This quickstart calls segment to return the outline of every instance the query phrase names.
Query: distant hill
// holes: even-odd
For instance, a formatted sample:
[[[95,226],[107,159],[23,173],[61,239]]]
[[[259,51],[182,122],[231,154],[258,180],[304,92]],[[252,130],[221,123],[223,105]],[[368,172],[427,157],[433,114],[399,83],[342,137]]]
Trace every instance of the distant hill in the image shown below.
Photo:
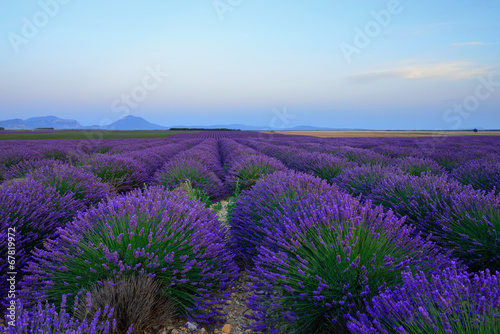
[[[149,122],[143,118],[130,115],[118,120],[106,126],[102,127],[103,129],[110,130],[167,130],[170,128],[154,124]]]
[[[15,119],[0,121],[0,127],[3,127],[7,129],[30,129],[43,128],[66,129],[79,129],[83,128],[81,124],[78,121],[69,119],[63,119],[53,116],[47,116],[43,117],[38,117],[30,118],[25,120],[19,119]]]
[[[116,121],[115,122],[103,127],[97,125],[89,126],[82,126],[78,121],[69,119],[62,119],[55,116],[34,117],[25,120],[19,119],[13,119],[0,121],[0,127],[13,130],[51,128],[59,130],[64,129],[70,130],[71,129],[95,129],[118,130],[167,130],[167,127],[162,126],[151,123],[140,117],[136,117],[130,115]]]
[[[227,129],[247,131],[339,131],[347,131],[351,130],[360,131],[367,129],[347,128],[341,128],[319,127],[302,125],[286,128],[274,128],[267,126],[255,126],[239,124],[233,124],[201,125],[178,125],[167,127],[160,125],[154,124],[140,117],[129,115],[118,120],[108,125],[102,127],[98,125],[86,126],[82,126],[78,121],[70,119],[62,119],[55,116],[34,117],[26,120],[18,119],[13,119],[0,121],[0,127],[17,130],[27,129],[48,128],[53,128],[58,130],[63,129],[94,129],[117,130],[167,130],[171,128],[212,129]],[[478,128],[480,131],[484,128]]]

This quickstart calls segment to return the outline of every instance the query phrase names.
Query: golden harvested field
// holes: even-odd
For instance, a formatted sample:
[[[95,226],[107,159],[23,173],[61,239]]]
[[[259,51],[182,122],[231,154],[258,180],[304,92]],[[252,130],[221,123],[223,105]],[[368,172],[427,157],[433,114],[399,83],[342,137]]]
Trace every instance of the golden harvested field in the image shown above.
[[[264,133],[275,133],[287,135],[300,135],[320,137],[326,138],[331,137],[416,137],[439,136],[500,136],[500,131],[482,131],[475,133],[471,131],[271,131],[261,131]]]

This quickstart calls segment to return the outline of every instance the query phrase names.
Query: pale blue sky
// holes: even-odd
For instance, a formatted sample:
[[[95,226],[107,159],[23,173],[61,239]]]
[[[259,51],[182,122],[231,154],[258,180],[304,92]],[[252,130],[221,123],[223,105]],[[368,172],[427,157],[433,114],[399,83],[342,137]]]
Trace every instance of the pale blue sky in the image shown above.
[[[131,113],[164,126],[226,124],[239,123],[264,126],[307,125],[345,128],[406,129],[500,128],[500,2],[491,0],[391,0],[385,1],[285,0],[192,0],[108,1],[86,0],[3,1],[0,7],[0,119],[23,118],[46,115],[77,119],[84,125],[105,123]],[[292,117],[276,122],[275,108],[284,108]],[[169,75],[156,81],[149,77],[156,68]],[[361,30],[369,33],[367,46],[357,32]],[[387,14],[377,24],[372,11]],[[468,110],[453,109],[454,104],[464,104]]]

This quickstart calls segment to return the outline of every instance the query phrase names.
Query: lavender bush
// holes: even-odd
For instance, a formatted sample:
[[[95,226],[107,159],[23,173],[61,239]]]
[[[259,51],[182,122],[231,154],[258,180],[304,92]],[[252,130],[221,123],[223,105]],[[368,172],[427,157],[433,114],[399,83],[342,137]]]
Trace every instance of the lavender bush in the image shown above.
[[[0,255],[3,260],[0,264],[0,295],[4,298],[7,294],[8,284],[7,280],[8,264],[7,257],[9,250],[9,237],[14,237],[15,253],[9,253],[16,259],[15,268],[18,273],[16,277],[18,282],[22,277],[23,271],[30,259],[32,250],[41,245],[42,241],[55,236],[58,228],[71,220],[74,214],[74,208],[80,206],[71,193],[61,195],[55,187],[30,179],[12,181],[11,185],[0,189]]]
[[[154,183],[158,185],[162,185],[170,189],[174,189],[179,187],[183,187],[187,184],[193,189],[197,189],[201,192],[194,197],[202,198],[205,194],[211,199],[215,200],[220,198],[224,193],[224,187],[220,179],[201,162],[195,159],[182,157],[183,158],[175,158],[159,170],[154,177]]]
[[[355,196],[369,196],[372,192],[385,177],[390,174],[395,175],[402,175],[402,172],[398,169],[394,167],[386,167],[379,165],[365,165],[347,169],[341,172],[337,177],[333,178],[332,182],[337,185],[343,190]]]
[[[285,166],[278,160],[263,154],[251,148],[233,140],[226,139],[219,141],[219,145],[224,165],[228,175],[226,181],[226,187],[230,193],[234,194],[236,190],[236,184],[240,190],[251,188],[260,178],[278,171],[285,170]]]
[[[31,160],[25,160],[17,164],[12,166],[4,172],[3,176],[5,180],[9,180],[22,178],[26,176],[30,172],[36,169],[55,165],[60,163],[55,160],[49,159],[35,159]]]
[[[336,176],[343,170],[347,168],[351,168],[357,166],[357,163],[348,161],[348,160],[323,153],[317,152],[311,152],[307,150],[298,148],[294,146],[290,147],[283,145],[274,145],[266,143],[262,143],[257,141],[241,140],[239,141],[247,145],[248,145],[258,151],[264,153],[281,161],[288,168],[304,173],[310,174],[321,178],[325,180],[329,181]]]
[[[136,190],[97,206],[80,215],[70,224],[60,231],[61,237],[44,244],[44,248],[36,251],[27,271],[27,275],[21,283],[24,299],[33,302],[44,300],[55,302],[65,294],[72,298],[110,279],[134,276],[144,276],[158,280],[162,285],[165,296],[174,301],[179,312],[198,323],[215,323],[223,318],[220,308],[229,294],[221,291],[232,286],[238,273],[232,254],[225,247],[225,240],[228,236],[228,231],[211,211],[198,202],[190,200],[183,191],[170,192],[161,187],[151,187],[143,192]]]
[[[90,302],[82,299],[79,304],[74,310],[74,317],[80,320],[86,320],[90,322],[102,310],[108,307],[114,309],[113,317],[117,333],[124,333],[132,327],[132,334],[150,333],[151,329],[171,323],[175,314],[175,304],[162,293],[162,284],[156,279],[143,276],[139,277],[132,276],[125,279],[116,279],[104,282],[102,285],[97,285],[86,295]]]
[[[435,175],[439,176],[445,173],[444,168],[439,165],[433,160],[426,158],[411,157],[407,157],[402,159],[398,159],[395,163],[396,166],[404,172],[408,174],[416,176],[420,176],[423,174],[431,175]]]
[[[467,151],[463,152],[459,151],[460,146],[454,147],[456,148],[450,147],[437,149],[428,156],[434,160],[447,171],[450,172],[457,168],[461,165],[465,163],[466,161],[471,160],[472,155],[471,151]]]
[[[457,182],[452,181],[446,176],[441,176],[423,175],[419,177],[408,175],[388,174],[375,188],[369,196],[376,204],[381,204],[385,207],[391,209],[401,217],[406,216],[408,222],[415,225],[418,230],[428,234],[436,230],[441,229],[441,226],[449,221],[451,214],[451,209],[454,196],[459,193],[473,190],[464,187]]]
[[[474,188],[487,191],[500,190],[500,164],[497,157],[496,162],[489,159],[483,159],[473,160],[468,162],[454,170],[450,176],[463,184],[470,185]]]
[[[391,159],[383,155],[371,150],[368,150],[355,147],[346,147],[336,152],[336,156],[343,157],[348,160],[356,162],[361,165],[367,164],[374,165],[388,165],[391,161]]]
[[[239,256],[241,260],[248,264],[253,263],[258,247],[263,242],[264,231],[261,222],[266,216],[271,214],[279,203],[287,198],[292,198],[308,196],[315,193],[321,193],[334,191],[334,188],[321,179],[309,175],[288,171],[290,172],[277,172],[261,180],[251,189],[243,192],[236,202],[233,211],[230,215],[231,231],[231,245]]]
[[[231,192],[234,192],[237,182],[241,190],[248,189],[255,185],[258,180],[277,171],[282,171],[286,168],[277,160],[266,156],[258,155],[247,155],[241,157],[234,162],[228,171],[227,186]]]
[[[358,165],[345,159],[326,154],[316,153],[303,153],[295,156],[294,161],[288,164],[288,167],[301,172],[307,173],[328,181],[331,182],[333,178],[340,174],[344,170],[357,166]]]
[[[85,163],[85,167],[104,182],[109,184],[116,193],[124,193],[133,189],[140,188],[147,182],[148,176],[147,171],[138,163],[134,160],[130,158],[118,156],[114,156],[103,154],[99,154],[88,159]]]
[[[226,192],[223,184],[221,180],[225,176],[225,172],[222,167],[219,155],[217,141],[212,139],[207,139],[190,149],[182,152],[177,155],[161,168],[154,176],[154,183],[163,185],[171,189],[179,187],[191,188],[191,194],[200,199],[208,197],[212,200],[218,200],[224,196]]]
[[[113,318],[114,309],[106,307],[98,311],[88,322],[86,319],[82,321],[75,318],[67,311],[64,295],[60,308],[56,308],[54,304],[44,303],[46,304],[38,303],[33,309],[27,309],[23,307],[21,301],[17,300],[15,320],[10,320],[10,312],[6,313],[5,318],[7,322],[7,326],[0,326],[0,332],[7,334],[22,334],[45,333],[72,334],[108,334],[117,333],[116,328],[116,322]],[[78,300],[77,298],[73,310],[74,311],[78,308]],[[126,333],[131,334],[133,327],[130,327]],[[86,303],[91,304],[90,298]],[[122,331],[118,333],[124,333],[126,331]]]
[[[38,181],[47,186],[53,187],[63,196],[66,194],[72,194],[79,206],[74,207],[74,212],[83,210],[89,206],[96,204],[110,195],[110,189],[108,185],[102,182],[90,172],[84,169],[65,164],[47,164],[30,172],[27,177]]]
[[[265,242],[260,246],[255,265],[250,274],[254,281],[254,295],[250,300],[249,306],[254,310],[255,329],[275,333],[322,333],[326,332],[347,333],[346,320],[348,315],[364,309],[364,300],[369,298],[385,287],[400,283],[402,270],[421,270],[428,272],[450,264],[448,258],[439,252],[432,242],[416,237],[411,239],[413,229],[403,225],[403,220],[397,218],[390,213],[385,213],[381,207],[372,208],[371,203],[362,204],[354,198],[332,192],[323,194],[310,194],[306,197],[291,199],[282,203],[262,224],[265,228]]]
[[[487,194],[476,191],[472,192],[463,191],[454,195],[450,219],[439,229],[434,232],[440,244],[453,251],[453,256],[466,263],[471,271],[483,270],[487,268],[493,271],[500,270],[500,197],[491,194]]]
[[[425,175],[418,177],[407,175],[402,176],[387,175],[371,195],[376,202],[382,204],[387,208],[393,209],[399,216],[406,216],[409,222],[415,225],[418,231],[431,236],[439,245],[452,251],[454,256],[470,266],[470,270],[482,270],[486,268],[493,270],[499,269],[500,225],[500,199],[492,193],[488,194],[460,184],[443,176],[438,177]]]
[[[435,274],[429,279],[427,275],[422,272],[414,274],[410,272],[404,272],[402,277],[403,281],[402,285],[391,289],[386,289],[373,299],[367,307],[367,314],[358,313],[356,317],[352,317],[348,325],[349,330],[354,334],[388,334],[392,333],[409,334],[437,333],[448,334],[468,333],[489,334],[500,333],[500,272],[492,274],[487,270],[472,275],[458,269],[454,265]]]

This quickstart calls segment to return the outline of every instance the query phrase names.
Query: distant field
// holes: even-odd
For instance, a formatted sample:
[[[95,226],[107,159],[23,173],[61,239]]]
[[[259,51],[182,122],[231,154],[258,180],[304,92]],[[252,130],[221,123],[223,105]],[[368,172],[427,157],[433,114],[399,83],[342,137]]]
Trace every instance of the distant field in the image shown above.
[[[35,140],[58,139],[71,139],[75,140],[90,139],[110,139],[133,138],[142,138],[149,139],[162,138],[181,133],[193,133],[197,131],[171,131],[167,130],[149,131],[117,131],[95,130],[26,130],[5,130],[0,132],[0,140]]]
[[[482,131],[475,133],[471,131],[441,131],[443,132],[435,131],[274,131],[273,133],[288,135],[300,135],[320,137],[326,138],[331,137],[405,137],[440,136],[500,136],[500,131]],[[265,133],[272,133],[269,131],[262,131]]]

